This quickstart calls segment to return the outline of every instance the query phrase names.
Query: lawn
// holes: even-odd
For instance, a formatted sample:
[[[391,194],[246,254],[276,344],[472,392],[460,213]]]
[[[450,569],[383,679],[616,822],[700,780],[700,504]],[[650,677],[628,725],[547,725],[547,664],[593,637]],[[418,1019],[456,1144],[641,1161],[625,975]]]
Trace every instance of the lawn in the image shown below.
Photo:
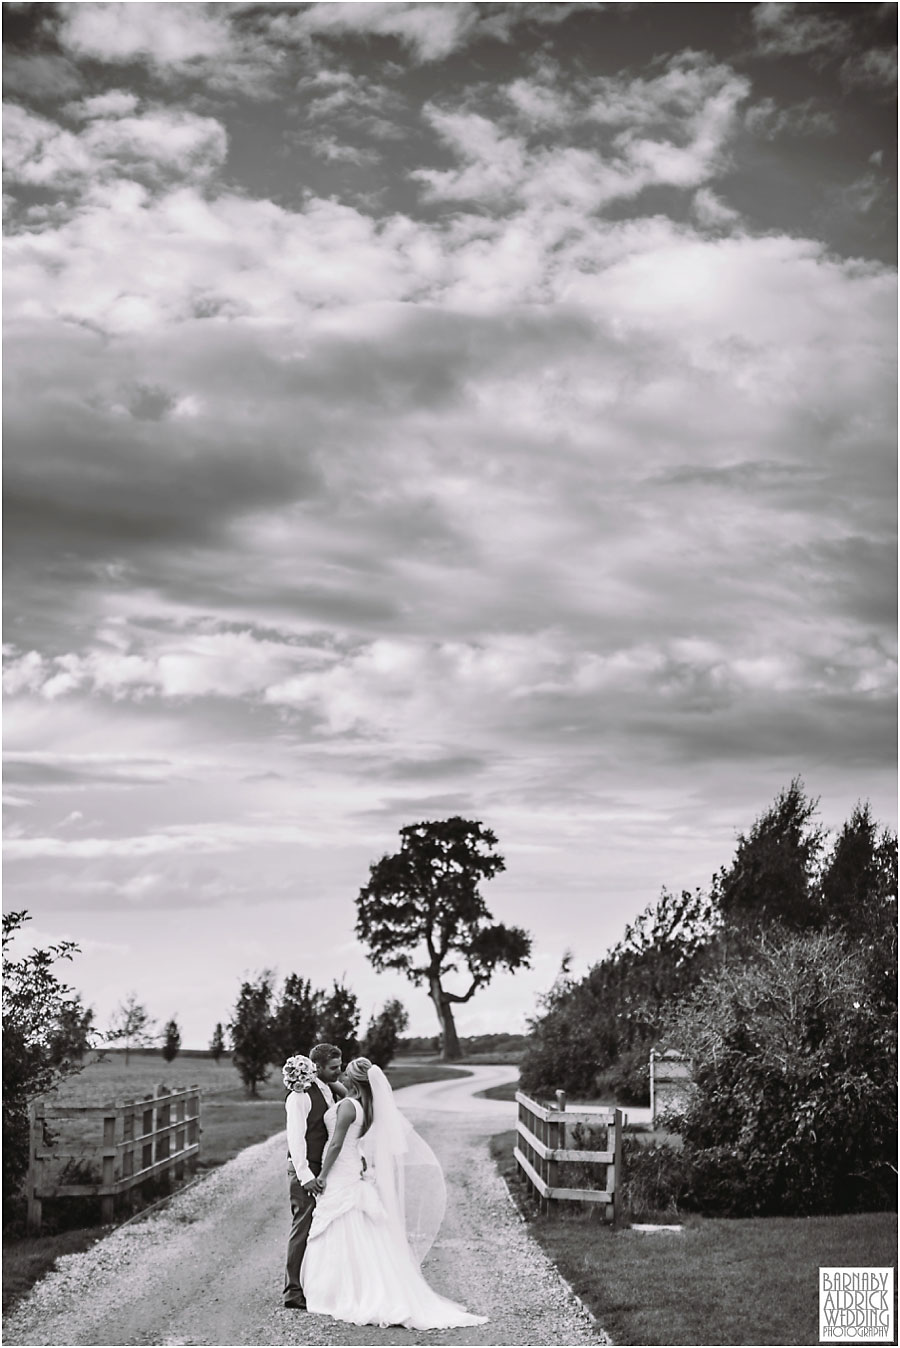
[[[710,1219],[687,1215],[682,1233],[645,1233],[625,1228],[617,1232],[591,1214],[577,1210],[544,1219],[529,1212],[529,1229],[615,1343],[655,1345],[818,1344],[818,1266],[896,1266],[897,1218],[893,1212],[805,1218]],[[516,1134],[510,1131],[492,1139],[492,1152],[515,1197],[522,1201],[511,1153]]]
[[[201,1132],[198,1168],[201,1172],[222,1164],[243,1149],[285,1129],[284,1090],[279,1069],[273,1069],[270,1079],[259,1087],[258,1098],[248,1097],[230,1058],[224,1056],[218,1064],[205,1057],[184,1057],[167,1065],[158,1053],[132,1052],[126,1068],[123,1054],[110,1055],[106,1061],[89,1063],[82,1073],[66,1082],[46,1102],[51,1105],[113,1104],[116,1100],[142,1098],[163,1082],[172,1089],[196,1084],[201,1087]],[[99,1227],[99,1201],[71,1199],[44,1203],[45,1228],[40,1236],[28,1237],[13,1225],[3,1235],[3,1306],[5,1311],[54,1265],[58,1256],[87,1248],[111,1228]],[[388,1067],[387,1075],[394,1089],[423,1082],[465,1075],[465,1071],[434,1060],[399,1060]],[[64,1140],[81,1136],[87,1158],[100,1144],[99,1123],[92,1123],[93,1138],[85,1130],[57,1124],[53,1125]],[[129,1215],[123,1208],[119,1221]]]

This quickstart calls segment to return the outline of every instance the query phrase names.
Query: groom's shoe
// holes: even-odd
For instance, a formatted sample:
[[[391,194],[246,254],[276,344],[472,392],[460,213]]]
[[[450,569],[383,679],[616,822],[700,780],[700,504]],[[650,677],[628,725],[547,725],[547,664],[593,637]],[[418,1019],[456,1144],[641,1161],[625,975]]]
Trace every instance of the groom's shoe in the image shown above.
[[[308,1310],[305,1300],[290,1300],[283,1303],[285,1309],[294,1309],[304,1311]]]

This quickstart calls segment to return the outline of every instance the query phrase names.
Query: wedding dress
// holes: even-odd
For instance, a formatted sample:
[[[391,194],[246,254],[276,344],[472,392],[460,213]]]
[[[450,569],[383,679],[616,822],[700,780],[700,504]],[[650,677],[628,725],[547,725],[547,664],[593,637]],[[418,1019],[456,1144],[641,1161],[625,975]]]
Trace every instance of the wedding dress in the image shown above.
[[[391,1090],[382,1075],[382,1113],[392,1107],[397,1118],[383,1119],[380,1133],[378,1127],[378,1093],[376,1088],[375,1121],[369,1131],[373,1136],[367,1155],[363,1106],[354,1098],[355,1118],[350,1124],[340,1151],[327,1176],[325,1191],[318,1196],[300,1276],[309,1312],[325,1314],[342,1321],[360,1325],[399,1325],[416,1331],[482,1324],[485,1320],[435,1292],[424,1279],[399,1214],[404,1205],[402,1170],[392,1167],[391,1150],[396,1160],[401,1144],[386,1139],[385,1124],[398,1131],[399,1112],[391,1102],[383,1104]],[[324,1114],[329,1146],[336,1126],[338,1104]],[[427,1151],[424,1142],[415,1134],[415,1140]],[[413,1129],[403,1121],[409,1135]]]

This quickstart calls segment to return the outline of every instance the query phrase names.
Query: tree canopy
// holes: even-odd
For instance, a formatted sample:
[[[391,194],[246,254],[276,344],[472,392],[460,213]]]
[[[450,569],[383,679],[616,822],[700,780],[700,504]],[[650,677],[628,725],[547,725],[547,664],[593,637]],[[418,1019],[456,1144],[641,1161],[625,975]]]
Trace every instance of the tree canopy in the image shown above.
[[[469,1001],[479,989],[487,985],[499,967],[511,971],[528,966],[532,938],[521,928],[494,923],[480,891],[480,885],[505,869],[504,858],[495,852],[496,835],[478,821],[455,817],[441,821],[424,821],[401,828],[401,849],[371,865],[369,883],[361,889],[357,902],[357,935],[368,946],[372,964],[377,970],[395,969],[403,973],[416,985],[426,984],[440,1023],[444,1059],[461,1057],[452,1006]],[[446,990],[443,980],[449,975],[460,975],[468,986],[460,993]]]

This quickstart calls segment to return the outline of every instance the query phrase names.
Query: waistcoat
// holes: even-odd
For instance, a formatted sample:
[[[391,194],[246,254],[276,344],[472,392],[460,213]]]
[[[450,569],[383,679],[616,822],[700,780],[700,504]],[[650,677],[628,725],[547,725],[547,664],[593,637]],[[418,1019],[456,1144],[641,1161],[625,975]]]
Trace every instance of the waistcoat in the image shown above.
[[[316,1082],[312,1082],[308,1090],[311,1107],[307,1119],[306,1128],[307,1162],[312,1173],[317,1176],[320,1172],[327,1138],[327,1130],[324,1122],[324,1118],[328,1105]],[[290,1159],[290,1150],[287,1157]]]

